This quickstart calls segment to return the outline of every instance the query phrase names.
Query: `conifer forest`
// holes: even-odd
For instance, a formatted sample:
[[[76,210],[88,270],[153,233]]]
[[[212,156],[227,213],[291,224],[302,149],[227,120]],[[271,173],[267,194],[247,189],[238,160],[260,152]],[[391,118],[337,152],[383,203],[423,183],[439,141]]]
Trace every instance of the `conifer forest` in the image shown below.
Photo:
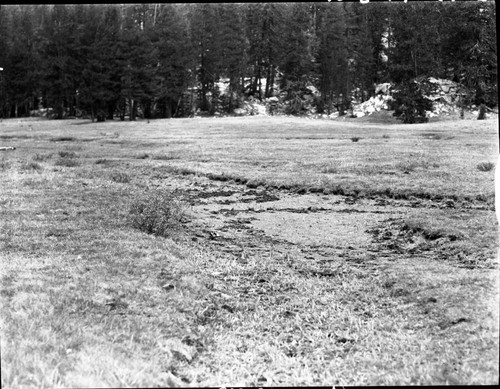
[[[4,118],[29,116],[34,111],[49,107],[53,118],[86,116],[100,120],[117,118],[121,119],[187,117],[195,110],[211,115],[217,112],[231,112],[242,100],[251,96],[260,100],[278,95],[288,102],[288,114],[300,114],[300,105],[294,104],[309,87],[317,88],[314,104],[318,112],[347,111],[353,98],[363,101],[374,95],[375,84],[387,82],[400,85],[422,78],[435,77],[461,83],[467,104],[484,104],[489,107],[497,106],[496,7],[493,1],[441,2],[410,2],[373,3],[230,3],[89,5],[1,5],[0,13],[0,116]],[[227,84],[227,92],[222,94],[219,87],[221,80]]]

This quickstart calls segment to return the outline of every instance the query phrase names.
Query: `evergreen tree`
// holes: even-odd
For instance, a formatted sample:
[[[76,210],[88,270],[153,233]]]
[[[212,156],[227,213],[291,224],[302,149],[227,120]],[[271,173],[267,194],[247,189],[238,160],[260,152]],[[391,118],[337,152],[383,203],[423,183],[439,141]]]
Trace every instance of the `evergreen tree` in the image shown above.
[[[44,96],[44,102],[46,106],[54,109],[55,118],[61,119],[67,114],[74,115],[77,85],[79,84],[81,73],[81,68],[77,54],[78,49],[76,35],[78,31],[74,18],[75,14],[72,6],[56,5],[50,11],[48,15],[48,21],[44,24],[42,32],[42,51],[43,59],[41,62],[44,76],[42,80],[42,88]]]
[[[244,75],[245,67],[247,60],[248,42],[245,37],[243,5],[225,4],[221,10],[221,40],[219,43],[222,48],[222,67],[221,71],[223,76],[229,79],[229,84],[226,101],[223,104],[226,111],[230,112],[238,106],[238,100],[242,93],[244,86],[241,80]]]
[[[112,120],[115,106],[119,96],[119,83],[116,76],[116,71],[118,64],[115,58],[119,28],[118,14],[115,7],[108,7],[104,8],[93,6],[84,6],[78,12],[82,33],[79,37],[78,55],[82,69],[80,82],[77,93],[77,106],[90,113],[92,119],[96,118],[101,122],[106,116]]]
[[[16,117],[29,115],[30,110],[37,109],[39,101],[38,97],[40,86],[39,80],[41,76],[40,61],[40,40],[37,35],[38,11],[40,7],[34,6],[16,6],[11,8],[12,17],[9,29],[10,35],[10,42],[6,43],[6,53],[8,57],[5,61],[5,72],[2,76],[6,81],[4,84],[4,92],[9,100],[13,102],[10,106],[11,110],[10,115]]]
[[[159,65],[157,71],[159,89],[158,100],[158,108],[161,117],[166,117],[179,116],[181,108],[182,98],[184,91],[193,85],[193,73],[195,57],[194,54],[194,48],[190,40],[188,19],[184,8],[172,5],[164,5],[156,9],[156,17],[154,17],[153,38],[152,38],[158,54]]]
[[[344,7],[340,7],[339,4],[323,4],[318,9],[317,23],[318,49],[317,59],[319,76],[318,85],[321,96],[321,100],[318,107],[319,112],[326,112],[330,114],[334,107],[339,108],[342,112],[345,108],[345,97],[348,93],[346,81],[349,77],[348,52],[348,45],[346,31],[346,15]]]
[[[148,12],[147,5],[133,5],[125,7],[124,14],[123,27],[121,31],[121,37],[119,47],[117,51],[117,58],[121,64],[122,77],[121,78],[121,93],[123,100],[129,107],[129,118],[131,121],[136,120],[138,113],[139,106],[142,106],[144,118],[151,118],[151,105],[158,93],[155,75],[158,63],[157,52],[149,38],[147,31],[149,27]]]
[[[221,14],[222,4],[201,3],[192,5],[190,11],[189,15],[191,26],[190,32],[196,55],[196,71],[197,77],[200,87],[200,109],[205,112],[214,113],[216,108],[219,92],[216,87],[216,82],[219,81],[223,68],[222,57],[223,59],[223,49],[220,43],[222,36],[220,27],[222,23]]]
[[[459,3],[454,6],[447,4],[442,4],[444,19],[442,25],[447,27],[453,24],[454,28],[443,28],[443,48],[440,54],[446,67],[446,77],[462,83],[465,88],[467,103],[481,104],[486,103],[490,106],[498,105],[497,70],[496,12],[495,4],[491,2],[476,2],[474,3]]]

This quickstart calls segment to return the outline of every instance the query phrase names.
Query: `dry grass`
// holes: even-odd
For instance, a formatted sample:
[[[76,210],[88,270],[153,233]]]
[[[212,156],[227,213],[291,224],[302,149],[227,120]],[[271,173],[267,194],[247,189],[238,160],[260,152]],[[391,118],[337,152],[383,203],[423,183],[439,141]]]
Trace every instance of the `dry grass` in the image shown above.
[[[40,121],[31,136],[15,121],[3,120],[1,140],[18,148],[2,155],[0,166],[0,295],[2,387],[100,387],[209,386],[498,384],[498,277],[496,269],[497,226],[493,209],[494,187],[493,169],[479,172],[477,164],[496,161],[498,139],[494,120],[398,125],[274,118],[156,120],[144,127],[139,123],[110,122],[71,127],[70,121]],[[192,241],[188,234],[169,238],[146,233],[132,226],[130,206],[146,194],[162,188],[172,174],[183,174],[194,181],[201,176],[250,184],[370,196],[442,199],[455,202],[453,209],[421,208],[392,224],[386,250],[372,252],[356,248],[331,263],[328,274],[319,272],[318,264],[305,258],[300,249],[255,256],[237,258]],[[350,142],[353,136],[361,137],[363,142]],[[439,134],[431,139],[423,133]],[[376,235],[383,240],[385,229]]]

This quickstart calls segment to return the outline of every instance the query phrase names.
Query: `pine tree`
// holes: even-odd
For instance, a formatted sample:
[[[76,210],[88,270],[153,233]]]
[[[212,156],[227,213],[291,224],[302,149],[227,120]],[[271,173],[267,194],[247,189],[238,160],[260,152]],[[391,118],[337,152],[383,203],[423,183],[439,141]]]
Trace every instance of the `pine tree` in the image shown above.
[[[4,63],[2,75],[3,83],[3,92],[5,96],[12,104],[9,104],[11,112],[7,116],[22,116],[29,115],[30,110],[38,109],[40,84],[39,82],[41,74],[39,66],[40,60],[40,40],[37,34],[37,27],[39,16],[38,11],[43,7],[35,6],[14,6],[9,8],[11,19],[6,32],[10,35],[9,41],[4,43],[5,51],[5,58],[2,62]]]
[[[147,118],[151,118],[151,104],[155,96],[158,92],[155,81],[156,71],[158,62],[157,53],[148,35],[147,31],[149,27],[148,12],[147,5],[131,5],[124,8],[124,17],[119,48],[117,51],[117,57],[122,65],[121,68],[122,73],[121,82],[122,89],[121,94],[129,109],[129,120],[135,121],[138,114],[139,106],[143,107],[143,115]]]
[[[222,49],[222,67],[221,72],[223,76],[229,79],[229,85],[227,93],[226,100],[223,105],[227,112],[232,112],[232,110],[238,106],[238,100],[242,93],[244,87],[241,81],[245,71],[248,49],[244,26],[244,5],[225,4],[221,9],[221,40],[219,43]]]
[[[221,16],[221,12],[223,5],[219,4],[205,3],[191,5],[189,16],[191,24],[190,32],[193,44],[195,48],[197,65],[196,70],[197,78],[200,85],[200,109],[205,112],[214,113],[216,108],[218,93],[215,82],[219,81],[223,69],[222,58],[223,47],[219,44],[222,39],[220,27],[222,23]]]
[[[345,97],[348,93],[346,80],[348,79],[348,45],[346,31],[346,13],[344,7],[340,7],[340,4],[322,4],[318,9],[317,23],[318,51],[317,59],[319,78],[318,83],[321,99],[318,106],[319,112],[331,113],[334,107],[338,108],[342,112],[345,108]]]
[[[183,94],[187,89],[193,85],[193,73],[195,57],[194,50],[189,35],[189,27],[185,7],[178,5],[164,5],[156,8],[155,13],[153,31],[153,43],[157,49],[159,64],[157,72],[159,86],[158,103],[160,117],[166,117],[179,116],[181,113],[181,106]]]
[[[77,94],[77,107],[90,113],[92,120],[103,121],[107,117],[112,120],[114,108],[119,97],[119,84],[115,73],[117,65],[115,58],[119,26],[118,14],[116,8],[110,7],[103,8],[94,6],[86,6],[79,9],[78,13],[79,23],[82,32],[78,37],[78,55],[81,68],[81,76]]]
[[[72,111],[75,106],[76,93],[77,87],[81,73],[81,68],[77,54],[76,32],[77,30],[74,18],[75,14],[71,6],[57,5],[50,9],[47,22],[45,23],[41,32],[43,41],[42,48],[42,71],[44,75],[42,83],[45,105],[54,109],[55,118],[62,119],[67,113],[74,114]]]

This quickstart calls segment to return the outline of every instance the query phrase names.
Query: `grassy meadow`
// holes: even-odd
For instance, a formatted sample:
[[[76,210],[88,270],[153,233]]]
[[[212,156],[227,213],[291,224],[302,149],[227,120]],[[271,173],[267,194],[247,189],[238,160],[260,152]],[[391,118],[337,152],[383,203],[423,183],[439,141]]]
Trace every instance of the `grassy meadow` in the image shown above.
[[[497,224],[495,213],[495,168],[499,149],[497,119],[440,121],[413,125],[355,120],[336,121],[275,117],[207,118],[95,123],[81,120],[3,120],[0,124],[0,146],[16,146],[16,151],[0,151],[0,268],[1,380],[3,388],[208,386],[499,384]],[[393,216],[399,232],[418,237],[419,250],[399,250],[384,241],[384,224],[379,229],[381,252],[351,251],[333,259],[329,277],[320,277],[298,246],[284,254],[272,251],[265,257],[252,254],[242,260],[195,239],[184,225],[183,215],[176,212],[171,236],[160,236],[137,229],[130,210],[151,192],[164,189],[166,183],[187,189],[212,182],[239,184],[248,188],[266,188],[293,194],[315,193],[321,196],[391,201],[409,211]],[[197,215],[185,204],[187,217],[196,222]]]

